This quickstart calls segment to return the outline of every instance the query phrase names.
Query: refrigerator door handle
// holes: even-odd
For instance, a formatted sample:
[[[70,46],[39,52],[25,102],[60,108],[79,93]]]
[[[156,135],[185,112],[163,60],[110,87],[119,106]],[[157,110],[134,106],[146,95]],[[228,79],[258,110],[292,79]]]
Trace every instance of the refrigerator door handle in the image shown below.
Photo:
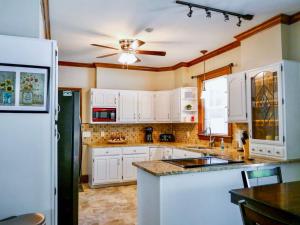
[[[57,141],[58,143],[61,137],[59,132],[57,130]]]

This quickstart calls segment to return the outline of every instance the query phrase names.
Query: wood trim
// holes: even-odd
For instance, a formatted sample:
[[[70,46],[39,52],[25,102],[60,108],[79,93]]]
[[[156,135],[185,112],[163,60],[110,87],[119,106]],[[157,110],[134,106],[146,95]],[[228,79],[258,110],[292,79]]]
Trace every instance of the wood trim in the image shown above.
[[[94,63],[95,67],[109,68],[118,69],[123,69],[134,70],[147,71],[158,72],[159,70],[158,68],[154,67],[139,66],[129,65],[127,65],[129,66],[120,64],[104,63]]]
[[[191,66],[192,66],[201,62],[217,56],[235,48],[239,47],[241,43],[239,41],[235,41],[233,42],[215,50],[205,55],[195,59],[187,63],[189,68]]]
[[[203,84],[204,78],[203,74],[201,74],[197,76],[198,97],[198,135],[199,139],[204,140],[209,140],[209,136],[208,138],[204,133],[205,129],[204,130],[205,124],[205,110],[204,103],[201,97],[202,93]],[[205,80],[207,80],[230,74],[232,73],[232,64],[229,64],[229,65],[210,71],[206,73],[205,74]],[[212,136],[216,138],[216,141],[220,141],[223,137],[225,142],[231,142],[232,140],[232,124],[228,123],[228,135],[214,135]]]
[[[295,14],[291,16],[290,20],[290,24],[296,23],[296,22],[300,21],[300,12],[299,12],[295,13]]]
[[[88,175],[81,175],[80,179],[80,183],[88,183],[88,179],[89,179]]]
[[[280,14],[280,15],[275,16],[264,22],[242,33],[235,36],[233,37],[239,41],[241,41],[254,35],[262,31],[272,27],[278,24],[290,24],[290,16],[284,14]]]
[[[82,88],[70,87],[59,87],[58,90],[66,91],[70,90],[68,91],[79,91],[80,93],[80,117],[82,120],[82,105],[83,99],[82,92]]]
[[[41,7],[43,19],[44,24],[45,38],[50,40],[51,38],[50,20],[49,11],[49,1],[47,0],[41,0]]]
[[[59,66],[63,66],[76,67],[82,67],[91,68],[95,68],[95,65],[92,63],[87,63],[73,62],[63,61],[59,61],[58,64]]]

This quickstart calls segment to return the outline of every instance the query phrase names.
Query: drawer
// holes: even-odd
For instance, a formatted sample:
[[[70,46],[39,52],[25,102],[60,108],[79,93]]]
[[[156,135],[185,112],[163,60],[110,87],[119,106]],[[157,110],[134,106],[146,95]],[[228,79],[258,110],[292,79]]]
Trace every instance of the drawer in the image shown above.
[[[266,150],[265,146],[257,145],[251,145],[250,152],[253,154],[257,154],[264,155],[266,154]]]
[[[276,157],[282,157],[280,158],[285,157],[285,147],[274,147],[274,150],[273,155]]]
[[[148,154],[149,152],[149,148],[147,147],[124,147],[123,149],[123,153],[124,155],[133,154]]]
[[[92,149],[93,152],[93,156],[103,156],[118,155],[122,155],[122,149],[120,148],[96,148]]]
[[[266,155],[271,156],[275,155],[274,154],[274,147],[272,146],[265,146],[264,149],[265,147],[265,151]]]

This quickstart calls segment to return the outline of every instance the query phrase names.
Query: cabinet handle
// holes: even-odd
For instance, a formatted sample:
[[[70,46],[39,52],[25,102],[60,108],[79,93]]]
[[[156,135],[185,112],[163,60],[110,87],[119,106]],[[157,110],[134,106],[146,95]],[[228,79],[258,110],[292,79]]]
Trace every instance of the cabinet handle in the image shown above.
[[[117,103],[117,99],[115,97],[114,102],[115,106]]]
[[[140,112],[138,116],[139,118],[140,119],[141,119],[141,115]]]

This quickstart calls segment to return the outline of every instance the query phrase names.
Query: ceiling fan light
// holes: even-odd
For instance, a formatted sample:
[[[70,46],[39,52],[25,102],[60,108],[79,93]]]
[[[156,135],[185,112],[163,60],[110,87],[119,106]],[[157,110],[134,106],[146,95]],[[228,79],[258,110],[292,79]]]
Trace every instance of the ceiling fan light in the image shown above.
[[[137,61],[137,57],[133,54],[129,53],[122,53],[119,58],[118,61],[123,64],[132,64],[136,62]]]

